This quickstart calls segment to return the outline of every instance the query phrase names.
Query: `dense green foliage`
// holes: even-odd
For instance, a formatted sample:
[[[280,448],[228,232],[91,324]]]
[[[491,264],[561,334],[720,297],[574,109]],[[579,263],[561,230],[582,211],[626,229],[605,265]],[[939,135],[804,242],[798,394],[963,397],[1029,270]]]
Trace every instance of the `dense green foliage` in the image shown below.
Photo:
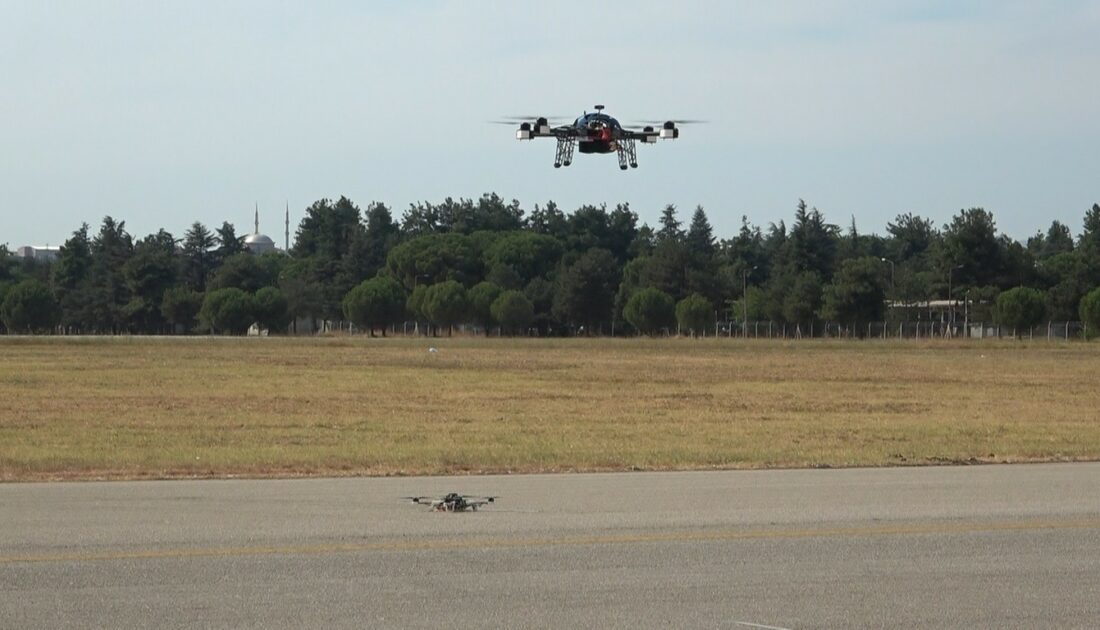
[[[343,301],[343,309],[346,317],[356,325],[368,330],[372,337],[376,328],[381,328],[384,337],[386,327],[401,320],[404,314],[406,297],[398,281],[388,277],[375,277],[360,284],[347,293]]]
[[[526,329],[532,322],[534,318],[534,307],[531,301],[521,291],[511,290],[503,292],[495,299],[491,305],[492,318],[500,325],[504,334],[516,334]]]
[[[448,331],[466,315],[469,303],[467,293],[462,284],[454,280],[449,280],[429,286],[425,292],[421,308],[430,323],[439,328],[447,328]]]
[[[491,307],[502,291],[498,285],[488,281],[484,281],[474,286],[468,293],[469,305],[469,319],[474,323],[484,328],[487,335],[489,328],[496,319],[492,314]]]
[[[55,299],[47,285],[36,279],[27,279],[6,290],[0,303],[0,317],[8,331],[25,333],[49,331],[59,320],[59,309]]]
[[[715,312],[709,300],[696,293],[680,301],[676,306],[675,312],[677,321],[682,333],[690,333],[692,337],[704,335],[708,327],[713,327],[715,323]]]
[[[672,299],[667,293],[652,287],[648,287],[637,292],[628,301],[624,309],[624,315],[626,319],[635,329],[644,334],[653,335],[672,325],[675,318],[675,307]]]
[[[201,327],[213,334],[243,334],[255,320],[254,315],[254,301],[249,294],[238,288],[213,289],[205,294],[205,298],[199,314]]]
[[[190,331],[194,326],[203,302],[203,294],[183,286],[175,286],[165,291],[161,303],[161,312],[167,322],[171,325],[181,327],[184,332]]]
[[[881,321],[885,315],[886,270],[880,260],[872,257],[862,257],[845,261],[825,292],[822,313],[825,318],[834,321],[852,324],[854,329],[861,333],[866,322]]]
[[[997,297],[996,302],[997,319],[999,323],[1019,332],[1037,325],[1043,318],[1045,314],[1045,307],[1042,293],[1035,289],[1024,287],[1017,287],[1003,292]]]
[[[553,304],[553,313],[564,323],[588,334],[592,332],[592,327],[606,321],[610,320],[615,290],[618,283],[618,266],[612,253],[606,249],[591,248],[561,272]]]
[[[1100,336],[1100,287],[1088,293],[1081,301],[1080,306],[1080,316],[1087,328],[1088,336],[1093,337]]]
[[[260,328],[267,330],[269,334],[285,332],[289,324],[290,318],[287,299],[277,287],[271,286],[265,286],[256,291],[252,298],[253,306],[252,315]]]
[[[912,213],[897,215],[881,236],[829,223],[822,212],[800,200],[791,220],[758,228],[742,217],[740,230],[729,239],[716,236],[704,208],[696,207],[685,221],[675,206],[665,206],[655,226],[641,224],[630,206],[583,206],[567,214],[551,201],[530,211],[490,193],[480,198],[412,204],[398,220],[383,203],[370,203],[364,212],[348,198],[318,200],[306,208],[290,252],[249,253],[233,225],[227,222],[213,230],[194,222],[180,240],[162,230],[139,239],[129,235],[123,222],[105,216],[97,232],[83,225],[65,242],[57,259],[49,263],[18,259],[0,247],[0,296],[29,278],[45,285],[55,304],[21,329],[78,333],[170,333],[197,330],[242,331],[254,322],[274,333],[318,329],[317,320],[352,321],[373,330],[394,325],[406,317],[437,327],[471,324],[487,331],[502,323],[492,307],[507,292],[520,292],[532,309],[530,322],[513,321],[512,330],[534,328],[540,335],[607,334],[613,330],[651,333],[675,324],[675,311],[657,312],[650,291],[645,314],[627,307],[647,288],[662,292],[675,306],[690,298],[692,321],[680,317],[682,332],[708,330],[719,321],[767,320],[809,332],[828,322],[861,334],[868,322],[936,319],[963,302],[972,321],[1006,321],[1014,306],[998,307],[997,295],[1019,286],[1034,287],[1041,297],[1046,317],[1065,322],[1083,314],[1082,298],[1100,286],[1100,204],[1085,211],[1080,235],[1056,220],[1022,244],[998,232],[993,214],[979,207],[961,210],[940,228]],[[369,280],[376,293],[350,295]],[[374,310],[382,301],[387,304],[383,318]],[[710,305],[703,325],[703,302]]]

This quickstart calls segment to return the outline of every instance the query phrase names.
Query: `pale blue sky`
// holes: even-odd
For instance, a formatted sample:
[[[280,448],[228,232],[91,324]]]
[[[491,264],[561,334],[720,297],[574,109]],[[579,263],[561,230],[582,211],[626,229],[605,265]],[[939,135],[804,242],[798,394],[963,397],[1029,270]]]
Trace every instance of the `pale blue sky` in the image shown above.
[[[1059,218],[1079,233],[1082,215],[1100,194],[1100,1],[981,1],[651,2],[513,2],[33,1],[0,1],[0,244],[59,244],[84,220],[94,227],[109,213],[139,237],[163,227],[179,236],[196,219],[213,226],[230,219],[242,234],[251,230],[253,203],[260,203],[262,230],[281,241],[284,199],[296,226],[304,207],[318,198],[346,195],[364,207],[372,200],[387,202],[398,217],[411,202],[496,192],[528,209],[551,198],[568,211],[583,203],[627,202],[651,225],[667,202],[677,204],[686,216],[701,203],[721,237],[734,235],[743,213],[758,224],[790,219],[799,196],[821,209],[830,221],[846,227],[854,214],[861,231],[883,233],[888,220],[908,210],[944,223],[960,208],[981,205],[994,212],[1001,230],[1021,239]],[[711,124],[684,128],[680,140],[639,147],[640,169],[620,173],[613,156],[578,156],[571,168],[554,170],[552,141],[517,142],[512,128],[485,123],[503,115],[533,113],[574,116],[597,102],[619,118],[705,118]]]

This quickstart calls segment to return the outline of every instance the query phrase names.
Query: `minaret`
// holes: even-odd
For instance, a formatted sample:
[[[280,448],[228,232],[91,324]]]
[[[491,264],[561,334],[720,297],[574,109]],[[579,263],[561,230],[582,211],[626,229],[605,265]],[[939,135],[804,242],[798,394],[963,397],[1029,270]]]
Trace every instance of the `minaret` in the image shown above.
[[[255,208],[254,234],[259,234],[258,223],[258,203],[257,201]]]
[[[285,233],[285,252],[289,255],[289,204],[287,199],[286,206]]]

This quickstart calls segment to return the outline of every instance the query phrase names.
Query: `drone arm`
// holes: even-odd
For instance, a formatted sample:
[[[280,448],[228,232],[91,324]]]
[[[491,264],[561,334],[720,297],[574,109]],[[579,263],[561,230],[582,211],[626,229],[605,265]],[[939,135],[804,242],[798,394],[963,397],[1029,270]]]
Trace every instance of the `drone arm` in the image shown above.
[[[569,127],[552,127],[546,117],[539,117],[534,123],[526,122],[522,123],[516,133],[517,140],[529,140],[538,137],[543,137],[554,136],[561,137],[563,130],[567,130]]]
[[[644,143],[656,143],[660,135],[658,131],[654,131],[651,127],[643,131],[623,130],[622,133],[622,138],[626,139],[635,140]]]
[[[561,139],[576,138],[581,137],[576,127],[568,126],[551,127],[547,125],[543,125],[527,123],[523,123],[517,131],[516,136],[517,140],[530,140],[543,137],[549,137]]]

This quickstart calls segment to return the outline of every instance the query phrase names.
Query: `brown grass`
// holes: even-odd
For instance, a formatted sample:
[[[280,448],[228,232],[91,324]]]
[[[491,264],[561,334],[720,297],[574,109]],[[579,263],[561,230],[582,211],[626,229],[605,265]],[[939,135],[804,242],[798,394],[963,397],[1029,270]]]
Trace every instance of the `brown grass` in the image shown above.
[[[896,342],[685,340],[313,339],[145,338],[8,338],[0,341],[0,479],[406,474],[475,472],[901,465],[949,462],[1059,461],[1100,458],[1100,345],[1011,342]]]

